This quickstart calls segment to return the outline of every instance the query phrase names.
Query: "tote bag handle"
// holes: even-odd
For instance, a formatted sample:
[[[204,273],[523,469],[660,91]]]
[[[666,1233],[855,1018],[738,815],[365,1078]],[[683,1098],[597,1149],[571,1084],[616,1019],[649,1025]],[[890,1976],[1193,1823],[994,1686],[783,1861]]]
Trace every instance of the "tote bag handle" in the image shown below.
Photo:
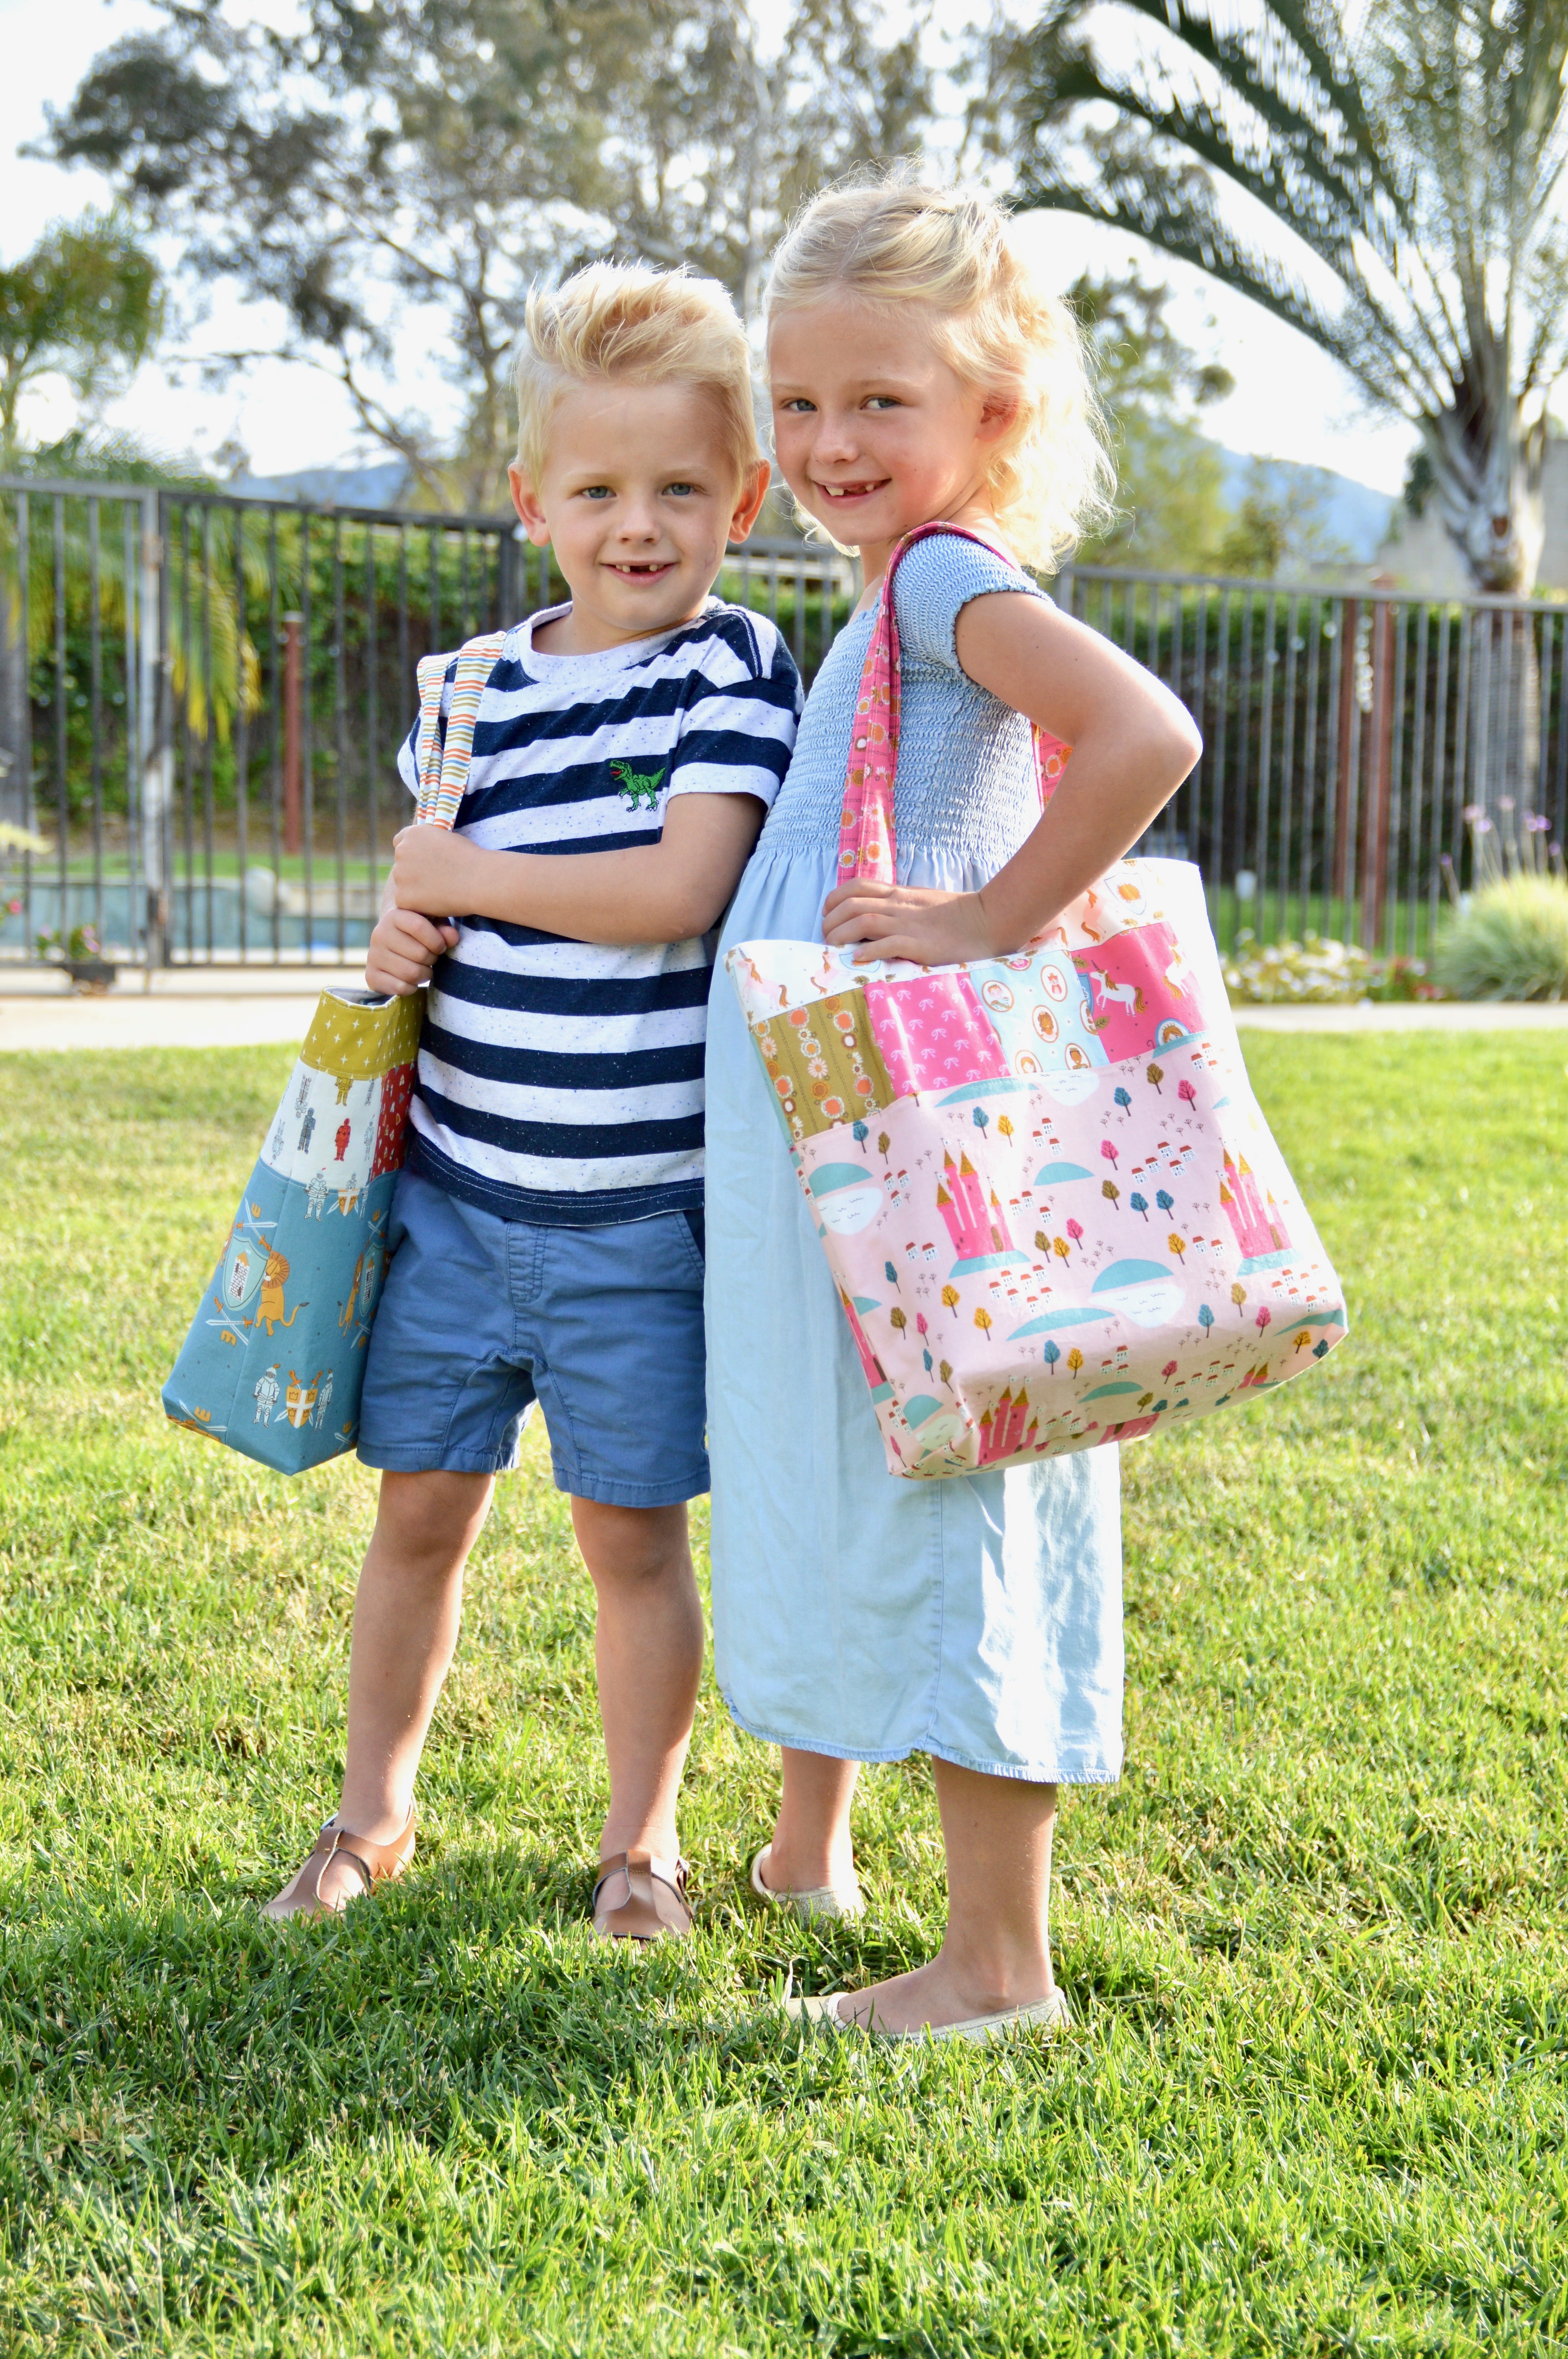
[[[990,541],[964,527],[938,522],[919,526],[904,537],[892,551],[883,579],[861,677],[847,768],[838,861],[838,882],[862,877],[896,882],[895,783],[900,728],[900,647],[892,592],[896,571],[909,549],[920,541],[938,534],[965,538],[997,554]],[[1032,723],[1035,765],[1042,808],[1049,802],[1072,748]]]
[[[501,654],[506,634],[494,632],[467,642],[459,651],[444,742],[439,728],[448,658],[433,653],[420,659],[416,669],[420,703],[420,720],[416,749],[419,783],[416,822],[451,830],[469,779],[475,727],[481,693]]]

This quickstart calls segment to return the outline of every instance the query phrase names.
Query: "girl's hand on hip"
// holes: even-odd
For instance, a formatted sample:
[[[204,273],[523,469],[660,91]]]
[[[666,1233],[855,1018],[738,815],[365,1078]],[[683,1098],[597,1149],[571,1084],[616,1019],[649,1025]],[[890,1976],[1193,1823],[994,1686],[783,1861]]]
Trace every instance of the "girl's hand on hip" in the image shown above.
[[[858,949],[857,963],[902,958],[930,967],[998,956],[1008,947],[995,941],[979,893],[957,893],[865,879],[837,886],[824,903],[823,931],[827,944]]]

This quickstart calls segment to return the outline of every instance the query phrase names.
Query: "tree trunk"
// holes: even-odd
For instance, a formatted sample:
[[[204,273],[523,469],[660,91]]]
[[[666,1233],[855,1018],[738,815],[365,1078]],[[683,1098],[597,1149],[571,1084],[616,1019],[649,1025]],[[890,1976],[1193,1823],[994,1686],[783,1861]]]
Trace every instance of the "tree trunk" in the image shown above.
[[[1534,589],[1544,542],[1543,474],[1547,442],[1545,411],[1527,429],[1522,422],[1520,397],[1509,391],[1504,353],[1478,353],[1476,366],[1480,386],[1457,388],[1454,407],[1419,422],[1444,528],[1463,557],[1476,590],[1484,594],[1529,596]]]
[[[1546,446],[1545,414],[1526,429],[1521,423],[1519,399],[1507,392],[1504,375],[1498,398],[1482,398],[1422,423],[1442,519],[1479,593],[1526,598],[1533,592],[1544,541],[1543,473]],[[1497,608],[1478,610],[1471,617],[1466,802],[1495,824],[1499,805],[1528,808],[1536,792],[1540,756],[1540,669],[1533,618],[1529,614]]]

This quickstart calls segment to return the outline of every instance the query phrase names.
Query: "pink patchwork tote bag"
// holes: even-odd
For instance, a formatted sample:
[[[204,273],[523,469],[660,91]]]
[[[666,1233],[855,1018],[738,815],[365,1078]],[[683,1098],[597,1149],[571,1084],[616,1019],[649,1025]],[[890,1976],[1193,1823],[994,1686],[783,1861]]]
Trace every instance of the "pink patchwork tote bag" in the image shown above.
[[[797,940],[738,944],[727,960],[860,1355],[892,1474],[949,1476],[1132,1439],[1268,1390],[1322,1359],[1347,1332],[1343,1291],[1249,1088],[1195,865],[1155,859],[1121,862],[1034,941],[1012,956],[928,970],[903,962],[854,964],[855,952]],[[894,879],[900,656],[891,586],[902,553],[937,526],[907,536],[888,568],[866,660],[847,776],[839,875]],[[1049,799],[1071,749],[1035,734],[1043,802]]]

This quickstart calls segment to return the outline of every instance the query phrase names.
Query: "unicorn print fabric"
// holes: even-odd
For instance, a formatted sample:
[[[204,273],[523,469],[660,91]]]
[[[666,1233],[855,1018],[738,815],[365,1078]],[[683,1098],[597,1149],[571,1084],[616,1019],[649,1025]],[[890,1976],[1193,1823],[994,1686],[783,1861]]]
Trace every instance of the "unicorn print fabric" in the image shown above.
[[[731,946],[726,959],[873,1404],[890,1473],[916,1478],[963,1475],[1133,1439],[1272,1387],[1321,1361],[1347,1331],[1343,1291],[1247,1081],[1196,868],[1168,861],[1124,862],[1018,956],[942,969],[868,963],[815,942],[751,940]],[[838,874],[893,876],[900,654],[891,585],[902,551],[890,568],[866,654],[849,750]],[[1037,742],[1042,797],[1048,799],[1069,749]]]

